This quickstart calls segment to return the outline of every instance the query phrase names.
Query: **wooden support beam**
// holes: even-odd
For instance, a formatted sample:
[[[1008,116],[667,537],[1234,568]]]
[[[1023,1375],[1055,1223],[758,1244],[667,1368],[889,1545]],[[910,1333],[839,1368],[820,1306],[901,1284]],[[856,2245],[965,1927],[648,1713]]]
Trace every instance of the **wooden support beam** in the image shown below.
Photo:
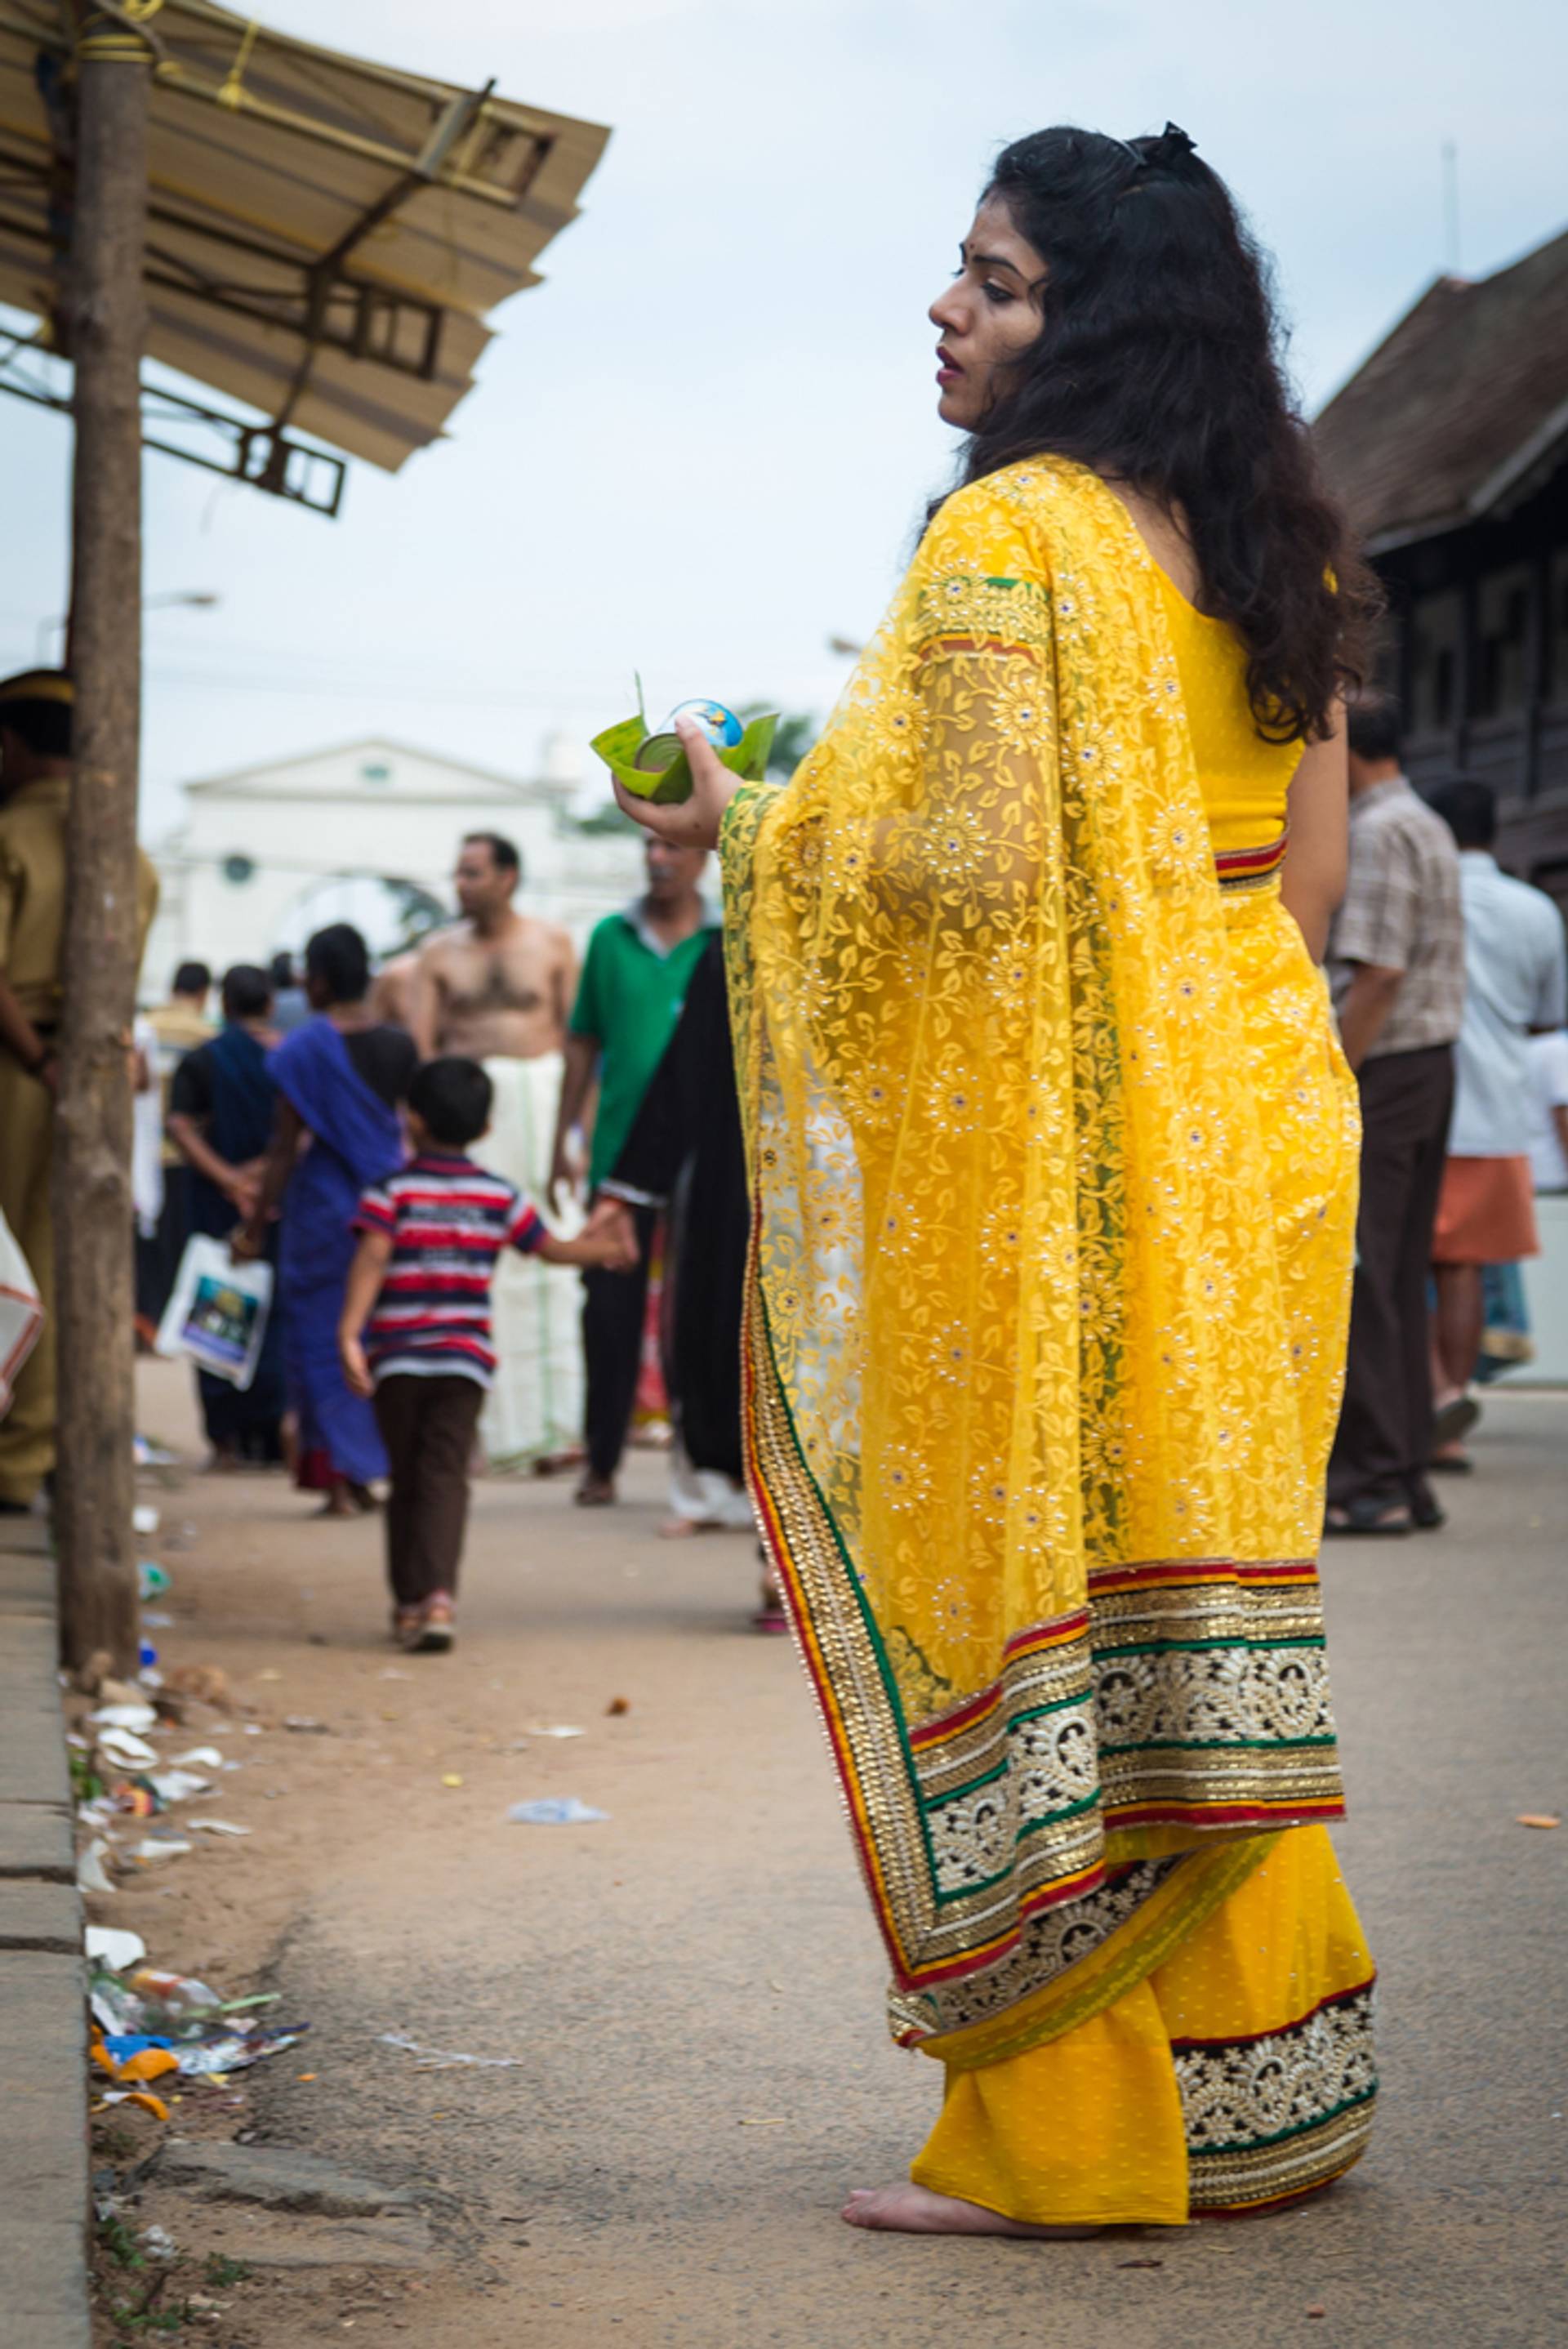
[[[132,1529],[134,1408],[130,1037],[139,955],[136,844],[139,714],[141,558],[139,369],[145,334],[143,284],[150,52],[127,19],[87,12],[78,47],[76,182],[68,298],[75,372],[71,658],[76,680],[75,765],[68,821],[63,1039],[54,1165],[58,1366],[58,1450],[56,1504],[62,1647],[67,1664],[108,1649],[120,1671],[134,1669],[138,1649],[137,1560]]]

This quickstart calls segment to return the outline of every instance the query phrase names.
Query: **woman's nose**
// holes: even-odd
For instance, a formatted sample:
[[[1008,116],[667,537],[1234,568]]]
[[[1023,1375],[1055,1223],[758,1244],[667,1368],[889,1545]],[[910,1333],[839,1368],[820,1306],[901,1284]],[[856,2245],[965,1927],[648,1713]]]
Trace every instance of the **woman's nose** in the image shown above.
[[[960,333],[964,332],[964,311],[957,288],[948,287],[929,305],[928,316],[930,321],[942,329]]]

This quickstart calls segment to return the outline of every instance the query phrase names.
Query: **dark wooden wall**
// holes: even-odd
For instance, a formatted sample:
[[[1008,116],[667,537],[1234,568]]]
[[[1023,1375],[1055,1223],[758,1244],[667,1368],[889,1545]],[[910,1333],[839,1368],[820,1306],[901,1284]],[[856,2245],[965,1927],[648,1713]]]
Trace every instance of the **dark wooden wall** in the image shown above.
[[[1490,781],[1501,794],[1500,862],[1553,895],[1568,916],[1568,466],[1567,461],[1514,511],[1375,558],[1389,598],[1388,632],[1380,667],[1384,681],[1399,696],[1407,719],[1406,764],[1413,781],[1424,787],[1461,773]]]

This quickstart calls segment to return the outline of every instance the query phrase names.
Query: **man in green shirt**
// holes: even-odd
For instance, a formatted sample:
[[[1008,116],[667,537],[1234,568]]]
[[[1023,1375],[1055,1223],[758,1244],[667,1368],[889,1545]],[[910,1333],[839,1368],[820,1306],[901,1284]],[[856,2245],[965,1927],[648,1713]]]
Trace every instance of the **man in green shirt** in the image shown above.
[[[646,843],[647,890],[641,899],[599,924],[591,937],[570,1027],[550,1186],[552,1202],[573,1179],[568,1147],[598,1074],[599,1094],[588,1174],[590,1195],[614,1166],[679,1018],[689,978],[702,953],[706,934],[718,918],[699,892],[706,854],[650,837]],[[637,1210],[640,1262],[631,1273],[585,1272],[583,1320],[588,1467],[576,1498],[585,1506],[611,1504],[635,1395],[646,1300],[648,1247],[654,1218],[651,1210]]]

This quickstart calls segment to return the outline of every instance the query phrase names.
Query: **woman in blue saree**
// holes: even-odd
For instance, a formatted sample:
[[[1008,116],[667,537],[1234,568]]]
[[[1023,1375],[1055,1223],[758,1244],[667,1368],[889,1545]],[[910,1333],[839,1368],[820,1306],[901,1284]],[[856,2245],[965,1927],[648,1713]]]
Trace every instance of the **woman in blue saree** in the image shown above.
[[[279,1264],[287,1390],[298,1421],[297,1481],[305,1489],[325,1492],[323,1515],[346,1516],[373,1505],[368,1485],[388,1469],[370,1403],[350,1392],[342,1375],[335,1336],[347,1273],[356,1244],[350,1224],[361,1193],[397,1169],[406,1154],[399,1110],[418,1058],[406,1031],[377,1023],[365,1004],[371,973],[365,940],[352,926],[338,923],[313,935],[305,949],[306,990],[314,1016],[284,1038],[268,1058],[267,1071],[279,1094],[276,1123],[258,1205],[242,1239],[243,1253],[261,1254],[270,1217],[282,1206]]]

